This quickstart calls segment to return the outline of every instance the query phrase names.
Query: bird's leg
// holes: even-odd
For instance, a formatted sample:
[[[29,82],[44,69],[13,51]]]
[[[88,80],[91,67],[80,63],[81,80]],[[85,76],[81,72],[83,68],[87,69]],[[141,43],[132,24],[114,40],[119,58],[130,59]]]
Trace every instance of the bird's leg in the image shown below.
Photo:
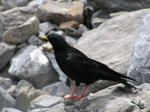
[[[86,85],[84,88],[84,89],[81,95],[76,98],[75,100],[78,100],[88,95],[85,95],[85,92],[88,86]]]
[[[74,94],[78,87],[76,86],[72,92],[71,95],[64,97],[65,101],[67,99],[76,98],[78,96],[74,96]]]

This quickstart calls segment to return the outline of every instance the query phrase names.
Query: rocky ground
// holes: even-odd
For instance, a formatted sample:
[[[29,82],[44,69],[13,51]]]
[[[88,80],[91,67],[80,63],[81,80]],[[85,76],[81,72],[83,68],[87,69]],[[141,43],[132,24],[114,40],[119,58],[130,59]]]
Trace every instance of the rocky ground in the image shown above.
[[[0,112],[150,112],[150,74],[150,54],[150,1],[148,0],[104,0],[1,0],[0,3]],[[64,100],[63,98],[66,94],[70,94],[74,84],[72,81],[67,82],[67,78],[60,70],[55,60],[52,47],[49,43],[40,39],[40,37],[53,32],[62,35],[70,45],[76,47],[90,57],[99,61],[107,65],[118,72],[125,74],[137,80],[137,82],[132,82],[139,87],[143,91],[135,92],[127,91],[122,84],[117,84],[113,82],[100,80],[90,85],[87,91],[88,96],[77,101],[71,100]],[[77,93],[80,94],[83,85],[82,84]]]

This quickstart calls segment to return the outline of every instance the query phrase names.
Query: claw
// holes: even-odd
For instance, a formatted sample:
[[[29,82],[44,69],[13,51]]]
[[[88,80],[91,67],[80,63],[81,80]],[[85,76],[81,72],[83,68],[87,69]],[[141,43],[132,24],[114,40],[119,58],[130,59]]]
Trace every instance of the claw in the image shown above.
[[[65,100],[73,98],[77,98],[77,96],[69,95],[68,95],[64,97],[64,101]]]

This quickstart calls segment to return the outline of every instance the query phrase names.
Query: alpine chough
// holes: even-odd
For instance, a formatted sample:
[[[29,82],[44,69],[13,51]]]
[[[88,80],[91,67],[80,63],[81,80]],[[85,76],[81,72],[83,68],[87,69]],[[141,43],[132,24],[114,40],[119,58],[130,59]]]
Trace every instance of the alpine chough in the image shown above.
[[[99,79],[113,81],[121,83],[127,86],[127,87],[136,88],[136,87],[129,83],[128,83],[126,79],[135,80],[131,78],[121,74],[109,68],[109,67],[102,63],[92,59],[88,58],[87,56],[77,49],[69,45],[63,38],[63,37],[57,34],[50,34],[50,35],[42,37],[42,39],[47,39],[51,44],[54,50],[54,54],[57,62],[61,70],[71,79],[75,81],[75,84],[76,86],[73,91],[72,94],[67,97],[64,98],[66,99],[75,98],[79,99],[85,96],[85,92],[88,86],[96,81],[101,80]],[[74,94],[81,82],[85,84],[85,87],[81,95],[79,96],[74,96]]]

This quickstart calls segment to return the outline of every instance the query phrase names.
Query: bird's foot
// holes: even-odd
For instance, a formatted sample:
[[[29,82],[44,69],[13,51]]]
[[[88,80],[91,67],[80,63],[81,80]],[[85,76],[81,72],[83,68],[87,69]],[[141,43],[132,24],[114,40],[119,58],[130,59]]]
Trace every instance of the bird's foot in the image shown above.
[[[76,96],[78,97],[74,100],[76,101],[88,95],[82,94],[84,95]]]
[[[70,95],[66,95],[64,98],[64,100],[75,98],[79,97],[78,96]]]

